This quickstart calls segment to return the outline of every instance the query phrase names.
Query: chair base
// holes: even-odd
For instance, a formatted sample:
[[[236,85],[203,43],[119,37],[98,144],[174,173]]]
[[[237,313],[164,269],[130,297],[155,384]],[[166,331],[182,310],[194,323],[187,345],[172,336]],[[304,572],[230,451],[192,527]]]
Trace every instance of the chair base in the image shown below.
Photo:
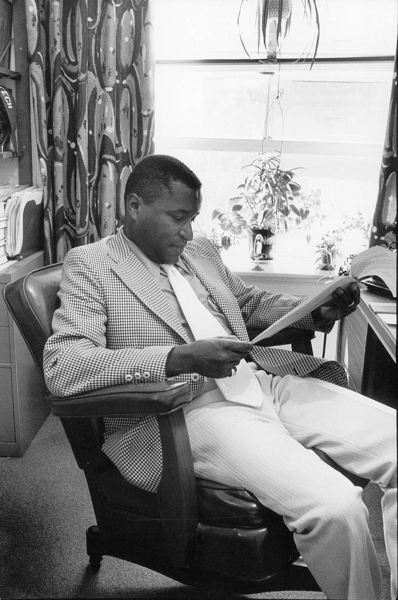
[[[286,591],[291,590],[304,591],[320,591],[319,586],[306,566],[300,566],[292,564],[277,572],[263,578],[254,580],[241,580],[237,577],[224,575],[217,572],[212,573],[193,563],[181,569],[175,568],[166,557],[158,554],[152,549],[146,550],[131,543],[102,534],[97,526],[91,526],[86,532],[87,551],[91,569],[95,572],[99,570],[103,556],[110,556],[149,568],[185,585],[210,589],[214,593],[224,594],[239,593],[249,594],[270,591]]]

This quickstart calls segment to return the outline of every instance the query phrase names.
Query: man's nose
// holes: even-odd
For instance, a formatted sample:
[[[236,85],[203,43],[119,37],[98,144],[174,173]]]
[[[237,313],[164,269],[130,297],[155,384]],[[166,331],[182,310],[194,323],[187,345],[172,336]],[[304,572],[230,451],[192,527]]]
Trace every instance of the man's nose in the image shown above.
[[[184,227],[180,229],[180,234],[185,240],[190,241],[193,239],[193,232],[192,223],[189,221],[188,223],[184,225]]]

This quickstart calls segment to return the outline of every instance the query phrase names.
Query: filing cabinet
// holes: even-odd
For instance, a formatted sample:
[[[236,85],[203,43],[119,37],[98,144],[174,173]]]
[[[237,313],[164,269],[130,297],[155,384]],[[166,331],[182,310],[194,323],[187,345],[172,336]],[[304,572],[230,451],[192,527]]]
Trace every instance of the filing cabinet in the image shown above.
[[[35,364],[20,333],[6,307],[2,293],[4,286],[31,271],[44,265],[44,256],[42,250],[20,261],[10,261],[0,268],[0,456],[5,457],[9,456],[16,457],[22,456],[50,412],[45,399],[45,386],[40,373]]]

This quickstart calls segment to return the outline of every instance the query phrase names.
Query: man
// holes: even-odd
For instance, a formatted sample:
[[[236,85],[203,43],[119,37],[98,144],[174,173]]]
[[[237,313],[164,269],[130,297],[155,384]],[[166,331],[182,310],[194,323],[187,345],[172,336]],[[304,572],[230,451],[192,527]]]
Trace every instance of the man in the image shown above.
[[[395,411],[325,380],[328,376],[323,360],[274,349],[256,348],[249,342],[246,327],[266,327],[301,302],[300,298],[264,292],[246,285],[224,266],[217,251],[207,239],[193,240],[192,223],[201,208],[201,183],[182,162],[167,156],[154,155],[141,160],[127,180],[124,226],[117,234],[99,242],[71,250],[66,257],[60,293],[61,305],[54,315],[53,334],[45,347],[44,364],[47,385],[52,393],[63,396],[132,381],[160,381],[172,378],[190,381],[194,400],[184,409],[197,475],[228,484],[240,484],[255,494],[264,505],[283,515],[287,525],[294,533],[296,545],[327,598],[380,600],[380,573],[359,488],[319,459],[309,448],[320,448],[347,470],[377,482],[384,493],[382,502],[386,545],[392,572],[392,595],[396,596],[396,500]],[[106,438],[103,449],[129,481],[153,492],[161,477],[161,448],[156,422],[152,417],[106,418]],[[295,324],[299,327],[328,330],[335,320],[352,313],[359,301],[359,287],[354,283],[345,291],[339,287],[332,302]],[[229,402],[225,382],[241,381],[241,370],[247,367],[244,357],[251,359],[249,371],[244,377],[253,390]],[[199,309],[190,310],[177,288],[182,279],[195,294],[188,304],[198,303],[208,309],[194,322]],[[216,335],[201,334],[201,327],[208,316]],[[261,403],[250,404],[255,396]]]

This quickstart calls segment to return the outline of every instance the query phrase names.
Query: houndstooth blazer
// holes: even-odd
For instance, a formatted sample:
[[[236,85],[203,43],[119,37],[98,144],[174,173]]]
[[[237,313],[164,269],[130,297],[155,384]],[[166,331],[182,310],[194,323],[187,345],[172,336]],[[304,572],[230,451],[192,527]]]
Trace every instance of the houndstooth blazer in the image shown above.
[[[52,335],[47,342],[44,353],[44,371],[48,389],[55,395],[66,396],[109,386],[133,382],[156,382],[166,380],[165,366],[168,353],[175,345],[190,342],[185,331],[160,288],[146,268],[130,250],[120,233],[95,243],[72,249],[65,258],[60,293],[61,306],[54,314]],[[272,294],[247,285],[224,265],[216,248],[206,238],[198,238],[187,245],[182,257],[203,284],[214,302],[225,315],[234,334],[241,340],[248,340],[247,327],[266,327],[300,303],[302,299],[282,294]],[[155,491],[161,478],[162,464],[161,444],[156,419],[150,416],[142,417],[105,418],[106,441],[103,449],[128,479],[136,485],[150,491]],[[251,358],[268,372],[282,375],[291,374],[306,376],[325,363],[322,359],[274,348],[255,348]],[[195,374],[184,374],[172,379],[190,382],[194,399],[200,393],[205,379]],[[295,325],[302,328],[316,329],[312,319],[308,317]]]

